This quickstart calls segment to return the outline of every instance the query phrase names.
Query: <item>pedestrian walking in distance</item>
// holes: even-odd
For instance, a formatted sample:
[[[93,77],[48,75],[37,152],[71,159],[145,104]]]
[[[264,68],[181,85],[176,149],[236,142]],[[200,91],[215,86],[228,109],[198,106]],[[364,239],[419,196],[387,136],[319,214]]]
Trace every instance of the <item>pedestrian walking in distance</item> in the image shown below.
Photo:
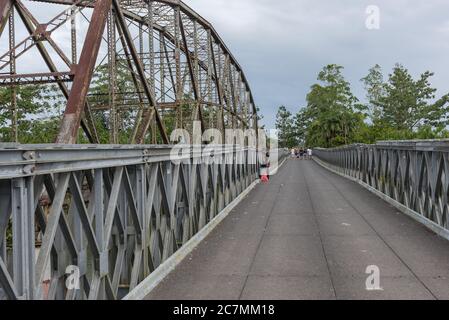
[[[309,160],[313,159],[312,158],[312,149],[308,148],[307,151],[307,155]]]

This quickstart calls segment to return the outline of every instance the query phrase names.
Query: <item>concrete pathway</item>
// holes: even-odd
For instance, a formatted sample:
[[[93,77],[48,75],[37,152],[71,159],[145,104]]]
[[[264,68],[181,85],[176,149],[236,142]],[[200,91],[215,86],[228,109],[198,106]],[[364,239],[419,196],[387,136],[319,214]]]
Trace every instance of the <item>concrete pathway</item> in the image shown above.
[[[449,299],[449,242],[440,238],[360,186],[328,171],[312,161],[289,159],[268,185],[259,184],[209,236],[194,252],[149,295],[148,299],[313,299]],[[380,271],[380,287],[384,290],[366,291],[367,266],[376,265]]]

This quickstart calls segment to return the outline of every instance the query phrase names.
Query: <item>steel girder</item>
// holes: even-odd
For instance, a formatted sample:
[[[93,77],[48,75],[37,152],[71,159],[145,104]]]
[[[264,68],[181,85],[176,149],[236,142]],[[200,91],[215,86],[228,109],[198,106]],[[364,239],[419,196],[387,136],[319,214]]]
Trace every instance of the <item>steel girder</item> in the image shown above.
[[[110,142],[117,143],[121,140],[116,135],[129,130],[128,143],[158,142],[167,143],[173,126],[192,131],[192,121],[200,121],[202,130],[213,128],[224,130],[228,128],[245,128],[258,129],[257,109],[246,77],[241,67],[212,26],[204,19],[181,1],[156,1],[134,0],[119,1],[59,0],[20,1],[16,0],[17,11],[31,36],[23,41],[17,41],[13,51],[19,67],[22,59],[35,45],[43,57],[48,69],[38,73],[33,80],[26,74],[2,75],[2,85],[24,85],[30,83],[57,83],[68,100],[57,142],[72,143],[77,140],[80,123],[91,142],[98,142],[96,118],[102,113],[109,121]],[[41,2],[53,7],[57,4],[66,5],[66,10],[55,17],[49,18],[48,23],[39,23],[27,7],[28,2]],[[109,89],[100,96],[91,94],[95,89],[91,78],[108,64]],[[67,22],[72,22],[71,37],[72,41],[71,52],[61,49],[61,45],[52,35]],[[89,28],[84,38],[82,50],[78,61],[77,56],[77,44],[83,37],[76,29],[77,17],[89,20]],[[125,72],[133,78],[133,86],[128,86],[128,95],[120,94],[120,76]],[[11,1],[0,0],[0,9],[3,15],[0,25],[5,24],[5,16],[11,8]],[[5,68],[11,61],[6,58],[11,52],[0,55],[1,68]],[[68,70],[61,70],[56,67],[56,59],[62,60]],[[176,106],[173,111],[159,107],[168,103]],[[112,12],[111,23],[107,29],[108,12]],[[131,106],[123,99],[137,101]],[[102,100],[101,108],[95,100]],[[73,82],[67,88],[65,82]],[[123,111],[123,106],[127,106],[127,112]]]
[[[12,0],[8,0],[6,1],[0,1],[0,34],[2,33],[5,26],[7,22],[13,5],[13,1]]]

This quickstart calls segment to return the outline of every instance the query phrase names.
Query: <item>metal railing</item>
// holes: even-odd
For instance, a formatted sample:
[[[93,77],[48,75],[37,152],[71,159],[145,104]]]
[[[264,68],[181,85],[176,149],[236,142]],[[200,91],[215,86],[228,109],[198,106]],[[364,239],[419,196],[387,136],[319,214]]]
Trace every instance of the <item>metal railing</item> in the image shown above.
[[[0,145],[0,295],[8,299],[119,299],[133,289],[215,217],[243,191],[258,178],[258,154],[254,149],[225,146],[192,147],[175,149],[169,146],[134,146]]]
[[[357,144],[331,149],[316,148],[313,154],[327,166],[336,171],[359,181],[386,196],[388,200],[392,200],[407,209],[408,213],[416,214],[419,221],[427,225],[437,232],[446,234],[449,229],[448,215],[449,205],[448,197],[449,189],[449,140],[419,140],[415,141],[385,141],[372,145]]]

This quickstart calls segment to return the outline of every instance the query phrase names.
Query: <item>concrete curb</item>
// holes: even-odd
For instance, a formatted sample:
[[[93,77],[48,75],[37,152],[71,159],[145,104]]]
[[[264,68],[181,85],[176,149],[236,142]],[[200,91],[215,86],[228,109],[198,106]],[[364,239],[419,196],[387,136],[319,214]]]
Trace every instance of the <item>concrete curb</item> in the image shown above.
[[[175,253],[157,268],[143,281],[127,295],[122,300],[142,300],[164,280],[183,260],[185,258],[211,233],[247,195],[253,190],[260,181],[259,179],[255,181],[236,198],[211,221]]]
[[[358,179],[347,175],[337,171],[326,164],[326,163],[315,157],[312,159],[318,164],[324,168],[338,175],[357,183],[363,187],[376,195],[400,211],[426,227],[438,235],[447,240],[449,240],[449,230],[445,229],[434,222],[426,218],[417,212],[405,206],[399,202]]]

